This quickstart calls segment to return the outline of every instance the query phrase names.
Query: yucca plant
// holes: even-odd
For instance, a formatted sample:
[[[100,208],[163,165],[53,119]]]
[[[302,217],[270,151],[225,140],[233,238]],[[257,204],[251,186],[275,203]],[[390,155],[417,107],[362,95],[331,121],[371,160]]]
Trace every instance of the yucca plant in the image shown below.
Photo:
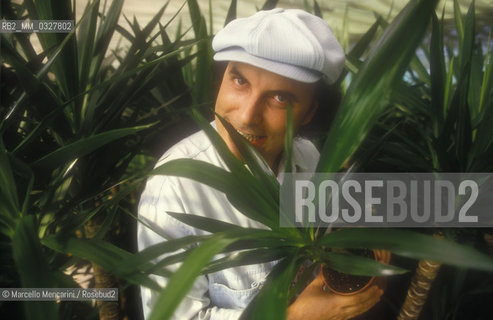
[[[431,35],[428,39],[429,44],[423,45],[421,58],[415,57],[408,70],[408,79],[393,93],[392,106],[388,108],[360,148],[355,158],[360,169],[366,171],[407,172],[492,172],[493,138],[489,121],[493,115],[492,64],[492,49],[489,44],[482,43],[476,35],[475,5],[473,1],[466,16],[462,15],[458,2],[454,1],[456,37],[445,37],[443,27],[445,23],[433,15]],[[440,318],[461,318],[469,313],[478,315],[488,314],[487,297],[491,296],[493,276],[469,270],[447,268],[437,276],[439,283],[432,293],[430,304],[425,311]],[[487,247],[486,237],[492,233],[491,229],[455,229],[441,231],[451,238],[478,247]]]
[[[316,262],[301,275],[308,278],[317,264],[325,263],[335,270],[351,274],[380,275],[398,274],[406,271],[397,267],[378,263],[352,255],[344,255],[328,250],[334,248],[357,248],[386,249],[398,255],[415,259],[426,259],[465,268],[493,271],[493,259],[479,252],[472,247],[434,238],[425,234],[403,230],[345,229],[328,233],[313,227],[301,229],[279,227],[279,184],[273,174],[251,146],[231,129],[230,133],[242,150],[242,155],[250,170],[231,154],[222,140],[204,120],[197,116],[199,122],[222,156],[230,171],[223,170],[206,163],[192,160],[173,160],[155,169],[152,173],[181,176],[194,179],[223,191],[234,205],[245,215],[266,225],[269,230],[248,229],[190,214],[168,213],[177,219],[194,227],[209,231],[212,235],[172,240],[150,247],[134,257],[135,263],[143,266],[146,258],[153,259],[178,247],[183,248],[196,242],[200,245],[182,253],[170,256],[147,268],[147,272],[157,266],[162,267],[179,261],[183,262],[181,268],[171,275],[167,286],[161,293],[150,319],[169,319],[179,302],[191,287],[196,276],[235,266],[279,260],[260,292],[243,312],[242,319],[285,319],[288,302],[300,288],[291,286],[293,278],[306,259]],[[371,28],[360,46],[355,47],[348,60],[352,68],[357,69],[326,139],[318,166],[319,172],[337,172],[350,162],[354,169],[363,167],[383,142],[377,141],[370,144],[368,134],[375,125],[382,126],[382,117],[403,93],[409,92],[403,78],[404,72],[417,63],[414,57],[417,48],[423,39],[429,22],[433,20],[435,30],[438,25],[434,16],[434,1],[410,1],[374,44],[364,61],[358,61],[365,43],[369,43],[377,27]],[[292,132],[287,132],[286,152],[289,160]],[[358,152],[363,141],[367,141],[371,151]],[[218,252],[226,255],[221,259],[210,261]],[[413,101],[418,97],[409,93],[406,97]],[[408,101],[400,101],[403,106],[408,106]],[[435,57],[439,53],[433,49]],[[461,58],[466,64],[467,58]],[[480,139],[492,139],[488,136]]]
[[[457,39],[448,39],[450,43],[444,43],[443,25],[434,14],[432,18],[432,31],[429,45],[422,46],[423,53],[420,58],[416,57],[408,70],[408,81],[395,90],[392,100],[394,105],[386,110],[374,131],[368,138],[368,142],[363,144],[362,151],[369,151],[371,147],[378,146],[379,150],[373,149],[373,153],[360,158],[365,161],[365,169],[414,172],[491,172],[493,163],[488,159],[492,152],[492,128],[487,124],[493,113],[491,106],[492,94],[492,78],[491,47],[486,47],[475,36],[475,15],[473,2],[466,17],[462,17],[459,6],[455,0]],[[381,136],[382,132],[387,133],[385,140],[378,141],[377,136]],[[424,65],[430,65],[428,70]]]
[[[208,35],[190,35],[188,31],[169,36],[168,26],[178,13],[165,26],[160,22],[167,3],[156,14],[146,26],[126,18],[129,27],[119,25],[123,1],[117,0],[108,3],[97,0],[88,3],[73,33],[38,33],[40,49],[26,33],[1,34],[1,102],[0,117],[0,233],[2,264],[1,287],[49,288],[54,287],[78,287],[73,279],[65,274],[68,267],[85,265],[89,261],[96,265],[95,276],[108,277],[107,271],[117,270],[112,259],[132,256],[128,251],[135,250],[133,230],[136,195],[150,166],[153,153],[157,149],[175,142],[190,129],[183,120],[187,109],[194,103],[201,105],[210,99],[194,89],[190,82],[197,80],[197,86],[207,86],[209,51],[198,50],[186,55],[185,50],[206,42]],[[15,20],[34,19],[76,20],[72,1],[26,1],[20,3],[12,1],[2,2],[2,18]],[[45,302],[26,302],[22,304],[3,303],[1,308],[13,318],[52,319],[71,317],[80,304]],[[153,284],[147,278],[125,274],[121,290],[132,284]],[[184,71],[197,57],[201,57],[195,66],[204,70],[197,78],[185,78]],[[118,36],[125,39],[127,47],[110,47],[110,41]],[[198,6],[190,0],[191,14],[197,14]],[[111,245],[116,239],[127,251]],[[101,318],[106,314],[102,307]],[[181,133],[172,129],[181,128]]]

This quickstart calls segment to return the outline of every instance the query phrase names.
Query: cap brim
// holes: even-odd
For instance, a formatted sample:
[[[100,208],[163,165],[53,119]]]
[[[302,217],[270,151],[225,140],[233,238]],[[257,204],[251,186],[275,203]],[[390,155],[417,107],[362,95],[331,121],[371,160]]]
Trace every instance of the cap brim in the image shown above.
[[[214,60],[219,61],[231,61],[242,62],[278,74],[287,78],[306,83],[313,83],[321,79],[322,75],[320,72],[297,66],[267,59],[252,55],[241,49],[243,48],[235,47],[233,48],[228,48],[215,53]]]

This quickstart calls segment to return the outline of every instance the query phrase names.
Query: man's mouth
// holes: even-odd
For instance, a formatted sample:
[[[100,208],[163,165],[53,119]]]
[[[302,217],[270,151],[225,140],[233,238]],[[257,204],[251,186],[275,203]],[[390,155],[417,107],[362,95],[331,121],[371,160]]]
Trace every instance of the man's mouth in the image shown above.
[[[244,133],[238,130],[235,130],[252,144],[257,144],[261,142],[266,139],[266,136],[259,136],[251,134]]]

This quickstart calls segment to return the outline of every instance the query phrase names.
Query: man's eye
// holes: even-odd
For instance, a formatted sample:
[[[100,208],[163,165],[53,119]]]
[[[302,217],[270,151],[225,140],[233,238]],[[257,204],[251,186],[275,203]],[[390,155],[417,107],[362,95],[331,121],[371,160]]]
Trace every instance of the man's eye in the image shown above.
[[[281,94],[276,94],[275,96],[274,94],[274,98],[278,103],[282,103],[283,104],[288,102],[288,101],[287,97]]]
[[[234,80],[233,81],[236,85],[241,86],[245,84],[246,84],[246,83],[245,79],[244,79],[240,77],[236,77],[232,79]]]

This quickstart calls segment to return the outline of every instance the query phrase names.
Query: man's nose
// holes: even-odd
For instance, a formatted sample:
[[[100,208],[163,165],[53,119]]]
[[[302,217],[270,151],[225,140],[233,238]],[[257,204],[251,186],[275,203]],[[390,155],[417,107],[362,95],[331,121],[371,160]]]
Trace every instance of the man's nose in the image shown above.
[[[243,124],[247,125],[251,125],[260,124],[262,121],[262,117],[263,107],[261,97],[253,96],[245,101],[239,106],[241,117]]]

